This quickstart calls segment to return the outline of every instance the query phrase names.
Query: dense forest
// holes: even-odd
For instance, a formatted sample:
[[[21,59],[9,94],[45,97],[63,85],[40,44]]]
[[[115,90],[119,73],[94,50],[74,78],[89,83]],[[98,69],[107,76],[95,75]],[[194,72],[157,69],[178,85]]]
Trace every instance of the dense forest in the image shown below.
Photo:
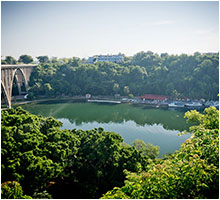
[[[179,151],[166,156],[162,159],[157,158],[159,151],[159,147],[144,143],[143,141],[137,140],[131,146],[125,143],[119,134],[105,131],[101,128],[86,131],[73,129],[74,130],[60,130],[62,123],[51,117],[47,118],[31,114],[19,107],[18,108],[3,110],[1,114],[1,184],[1,198],[63,198],[134,198],[206,198],[218,198],[219,186],[219,111],[213,107],[206,108],[203,114],[196,111],[188,111],[185,115],[186,118],[196,124],[189,129],[193,136],[184,142]]]
[[[61,130],[62,123],[51,117],[47,118],[39,115],[33,115],[19,107],[1,111],[1,198],[62,198],[124,198],[128,199],[155,198],[159,199],[174,198],[219,198],[219,111],[213,107],[206,108],[202,114],[196,111],[189,111],[184,115],[189,121],[196,124],[189,129],[192,137],[184,142],[179,150],[162,158],[157,158],[160,148],[136,139],[132,145],[126,144],[118,133],[104,131],[102,127],[87,131],[79,130]],[[94,95],[113,96],[117,94],[124,96],[140,96],[148,93],[166,95],[176,98],[189,98],[196,99],[217,100],[219,88],[219,57],[218,53],[170,55],[166,53],[159,55],[149,51],[147,52],[140,52],[133,56],[129,57],[124,56],[124,62],[119,64],[108,62],[99,62],[92,64],[85,64],[85,60],[77,58],[50,59],[46,56],[37,57],[40,63],[31,74],[28,92],[28,98],[33,99],[41,96],[53,98],[63,96],[75,96],[89,94]],[[26,55],[21,55],[17,62],[13,57],[9,56],[2,60],[2,64],[33,63],[33,57]]]
[[[1,121],[2,141],[1,159],[2,163],[1,167],[3,188],[2,191],[2,198],[23,198],[20,196],[8,196],[16,185],[13,181],[21,184],[25,193],[35,198],[45,195],[49,196],[50,192],[53,198],[98,198],[105,192],[111,189],[115,186],[122,186],[125,176],[124,169],[135,172],[145,169],[149,162],[149,159],[155,159],[159,153],[159,147],[143,143],[143,141],[135,141],[133,146],[124,143],[122,137],[118,134],[111,132],[105,132],[102,128],[94,129],[89,131],[75,130],[59,130],[62,123],[51,117],[47,118],[33,115],[18,107],[19,108],[2,111]],[[10,185],[14,186],[10,190]]]
[[[130,57],[124,56],[124,62],[119,64],[108,62],[99,62],[92,64],[83,64],[85,60],[73,57],[68,59],[66,58],[60,59],[54,58],[50,59],[46,56],[40,56],[36,58],[41,62],[32,74],[30,82],[29,98],[32,99],[40,95],[50,97],[69,96],[84,95],[86,94],[112,96],[118,94],[125,96],[138,96],[146,94],[156,94],[167,95],[176,98],[183,98],[187,97],[193,99],[217,100],[219,88],[219,57],[218,53],[208,53],[202,54],[197,52],[192,55],[180,54],[182,55],[170,55],[166,53],[159,55],[150,51],[145,52],[140,52]],[[33,61],[30,57],[23,55],[17,61],[9,56],[2,60],[2,64],[11,64],[19,62],[28,63]]]

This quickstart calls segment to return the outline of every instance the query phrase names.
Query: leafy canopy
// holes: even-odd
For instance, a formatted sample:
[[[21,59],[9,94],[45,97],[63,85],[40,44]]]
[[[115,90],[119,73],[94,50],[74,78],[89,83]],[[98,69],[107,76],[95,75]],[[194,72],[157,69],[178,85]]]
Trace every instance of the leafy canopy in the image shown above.
[[[132,172],[139,172],[146,168],[150,160],[148,156],[143,156],[141,151],[137,150],[136,148],[124,143],[122,137],[118,134],[111,132],[107,132],[100,128],[86,131],[80,130],[60,130],[62,123],[51,117],[45,118],[41,116],[32,115],[18,106],[16,109],[3,110],[1,114],[1,162],[2,182],[15,181],[22,185],[24,193],[36,198],[50,198],[52,194],[52,198],[98,198],[104,193],[116,186],[121,187],[125,178],[124,170],[128,170]]]
[[[199,99],[204,98],[208,100],[218,99],[217,95],[219,92],[219,57],[218,53],[208,54],[199,54],[189,55],[183,54],[179,55],[157,54],[149,51],[147,52],[140,52],[130,57],[125,57],[125,61],[123,63],[99,62],[92,64],[83,64],[79,58],[64,58],[60,60],[57,59],[47,60],[47,56],[42,56],[38,57],[41,63],[35,70],[30,79],[30,92],[34,98],[40,95],[46,95],[51,97],[64,96],[69,96],[90,94],[95,95],[113,95],[118,94],[127,96],[132,93],[135,96],[140,96],[144,94],[161,94],[170,96],[174,98],[183,98],[188,97],[192,99]],[[51,89],[52,90],[48,91],[48,86],[50,85]]]
[[[163,160],[157,160],[151,163],[147,167],[147,169],[139,173],[132,173],[127,170],[127,176],[123,187],[117,187],[103,195],[103,199],[124,198],[128,199],[130,198],[134,199],[149,198],[164,199],[201,198],[199,199],[208,198],[219,198],[219,112],[215,107],[205,108],[204,114],[201,114],[196,111],[188,111],[185,116],[191,121],[200,123],[200,124],[191,128],[192,137],[184,142],[181,146],[180,150],[168,156]]]

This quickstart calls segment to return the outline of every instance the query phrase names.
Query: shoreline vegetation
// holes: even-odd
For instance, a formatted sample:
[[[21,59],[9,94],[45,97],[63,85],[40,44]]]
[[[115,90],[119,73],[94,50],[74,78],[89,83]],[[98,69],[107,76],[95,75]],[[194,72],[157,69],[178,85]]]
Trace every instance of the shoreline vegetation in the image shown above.
[[[89,131],[60,129],[62,123],[51,117],[44,117],[31,114],[20,107],[14,109],[9,109],[1,111],[2,151],[2,177],[1,194],[2,198],[33,198],[37,199],[42,198],[102,198],[106,199],[123,198],[141,199],[154,198],[160,199],[169,198],[219,198],[219,111],[214,107],[206,108],[202,114],[194,110],[186,112],[185,117],[190,121],[200,125],[192,126],[189,131],[193,136],[184,142],[179,150],[162,158],[157,158],[158,152],[158,147],[136,140],[132,146],[125,143],[120,135],[112,132],[107,132],[101,127]]]

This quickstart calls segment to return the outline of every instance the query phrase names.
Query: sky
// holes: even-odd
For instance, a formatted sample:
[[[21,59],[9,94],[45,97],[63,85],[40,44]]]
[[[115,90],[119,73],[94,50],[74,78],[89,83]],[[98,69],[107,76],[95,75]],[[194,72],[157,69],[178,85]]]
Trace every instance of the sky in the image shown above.
[[[54,56],[60,58],[65,57],[69,58],[74,57],[87,58],[94,55],[113,54],[123,53],[127,56],[131,56],[141,51],[152,51],[159,54],[166,52],[170,54],[182,54],[180,53],[192,54],[198,51],[202,53],[209,52],[219,52],[219,5],[218,1],[164,1],[160,2],[156,1],[121,1],[87,2],[83,1],[59,2],[52,1],[48,2],[40,1],[1,1],[1,56],[12,56],[17,59],[20,55],[27,54],[33,57],[46,55],[50,57]]]

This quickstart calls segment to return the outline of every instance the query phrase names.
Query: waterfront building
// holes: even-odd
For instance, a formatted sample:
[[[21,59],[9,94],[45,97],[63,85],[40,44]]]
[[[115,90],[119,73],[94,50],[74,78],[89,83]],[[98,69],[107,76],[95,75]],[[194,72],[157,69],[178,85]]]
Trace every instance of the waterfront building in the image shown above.
[[[161,95],[147,94],[144,95],[139,97],[143,100],[156,100],[163,101],[168,99],[169,97],[170,96]]]

